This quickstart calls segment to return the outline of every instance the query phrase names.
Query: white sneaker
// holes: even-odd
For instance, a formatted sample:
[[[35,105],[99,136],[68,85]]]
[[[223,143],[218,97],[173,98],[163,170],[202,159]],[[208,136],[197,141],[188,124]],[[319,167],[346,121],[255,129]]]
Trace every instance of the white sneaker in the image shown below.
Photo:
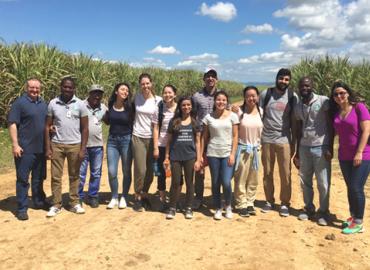
[[[82,204],[77,204],[71,208],[70,211],[76,214],[85,214],[85,209],[80,205]]]
[[[114,198],[113,197],[107,206],[107,209],[112,209],[116,206],[118,206],[118,199]]]
[[[222,209],[216,209],[214,216],[214,219],[217,220],[221,220],[222,218]]]
[[[233,215],[232,211],[232,207],[231,206],[227,206],[225,209],[226,213],[225,212],[225,217],[229,219],[232,219]]]
[[[127,204],[125,199],[124,196],[122,196],[119,202],[118,207],[119,209],[123,209],[127,207]]]
[[[54,217],[62,211],[62,209],[54,206],[50,207],[50,208],[46,216],[47,217]]]

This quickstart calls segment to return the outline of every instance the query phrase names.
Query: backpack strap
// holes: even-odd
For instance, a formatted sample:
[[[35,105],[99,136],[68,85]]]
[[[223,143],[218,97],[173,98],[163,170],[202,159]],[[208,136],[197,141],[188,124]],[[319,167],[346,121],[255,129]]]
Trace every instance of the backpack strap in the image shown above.
[[[263,105],[262,107],[264,112],[266,111],[266,107],[272,96],[272,94],[273,88],[268,88],[266,94],[265,98],[264,99]],[[288,93],[288,103],[290,107],[290,113],[289,111],[290,115],[292,111],[293,111],[294,99],[294,92],[289,88],[287,89]],[[263,117],[264,119],[264,115],[265,115],[264,113]]]
[[[266,107],[271,98],[273,89],[272,88],[268,88],[266,92],[266,94],[264,98],[264,101],[262,106],[264,113],[265,111],[266,111]],[[263,115],[262,120],[264,119],[265,113]]]
[[[162,99],[158,104],[158,120],[159,132],[161,129],[162,124],[164,117],[164,103]]]

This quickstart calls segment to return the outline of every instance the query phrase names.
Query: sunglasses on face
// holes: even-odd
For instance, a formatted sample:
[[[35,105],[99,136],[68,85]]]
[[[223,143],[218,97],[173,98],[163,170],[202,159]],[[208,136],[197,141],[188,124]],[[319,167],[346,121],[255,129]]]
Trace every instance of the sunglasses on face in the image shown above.
[[[342,97],[346,95],[348,93],[344,91],[340,92],[337,92],[332,95],[335,97],[341,96]]]

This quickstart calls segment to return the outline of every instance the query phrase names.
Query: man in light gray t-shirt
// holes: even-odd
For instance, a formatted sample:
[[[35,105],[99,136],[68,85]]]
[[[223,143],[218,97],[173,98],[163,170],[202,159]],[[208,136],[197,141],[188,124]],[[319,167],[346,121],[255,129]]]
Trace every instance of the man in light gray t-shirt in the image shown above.
[[[291,196],[291,158],[294,151],[294,145],[292,139],[292,133],[294,125],[294,118],[292,113],[294,106],[298,100],[297,96],[289,87],[291,76],[290,70],[282,68],[277,74],[275,87],[263,91],[260,96],[260,105],[263,109],[264,113],[263,120],[264,125],[261,139],[262,147],[262,161],[264,170],[264,174],[263,178],[266,201],[265,205],[262,210],[263,213],[267,213],[272,209],[275,202],[274,195],[274,181],[273,177],[274,171],[275,159],[277,159],[281,184],[280,193],[281,206],[279,211],[281,216],[285,217],[289,216],[289,208]]]
[[[73,78],[69,77],[62,78],[61,85],[61,95],[50,101],[48,108],[48,113],[45,128],[45,154],[48,159],[51,159],[51,185],[53,198],[52,202],[52,206],[47,214],[47,217],[53,217],[60,213],[62,209],[62,181],[64,162],[67,158],[68,165],[69,185],[70,211],[80,215],[86,212],[80,204],[78,195],[79,175],[80,164],[83,159],[85,154],[88,135],[88,115],[84,102],[75,96],[75,83]],[[50,140],[49,135],[53,125],[56,129]]]
[[[108,109],[105,105],[101,103],[104,91],[103,87],[99,85],[92,85],[89,90],[89,97],[83,101],[88,113],[89,134],[85,156],[81,164],[79,178],[80,178],[79,187],[79,195],[80,203],[82,204],[84,197],[84,186],[88,167],[90,167],[90,176],[88,192],[88,202],[92,208],[97,208],[99,205],[98,195],[102,171],[103,153],[104,153],[103,148],[102,120],[105,114]]]
[[[331,161],[333,150],[333,135],[332,122],[329,116],[329,98],[325,96],[317,95],[314,92],[312,79],[308,77],[302,77],[299,82],[300,102],[295,106],[294,110],[298,121],[297,134],[297,151],[293,160],[295,165],[299,170],[299,176],[303,194],[304,204],[304,208],[297,218],[301,220],[307,220],[315,215],[315,206],[313,202],[313,174],[315,173],[319,195],[319,202],[320,206],[318,210],[317,223],[325,227],[328,223],[330,182],[331,174]]]

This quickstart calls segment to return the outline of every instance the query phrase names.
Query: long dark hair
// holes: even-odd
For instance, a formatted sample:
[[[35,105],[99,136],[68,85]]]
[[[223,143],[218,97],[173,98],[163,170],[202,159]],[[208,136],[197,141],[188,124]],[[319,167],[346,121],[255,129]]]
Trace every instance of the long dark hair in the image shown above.
[[[243,90],[243,95],[244,101],[241,107],[239,108],[242,110],[242,114],[241,118],[243,118],[244,114],[245,112],[246,114],[247,106],[245,99],[246,92],[250,90],[254,90],[256,93],[258,97],[259,95],[259,91],[257,87],[252,85],[245,87]],[[257,110],[261,118],[262,118],[261,112],[260,111],[259,104],[256,104]]]
[[[335,81],[331,89],[331,92],[329,100],[331,117],[334,118],[335,114],[339,111],[339,105],[335,102],[334,97],[335,90],[338,88],[342,88],[345,89],[349,96],[348,95],[348,100],[350,104],[355,106],[356,104],[360,102],[364,102],[364,98],[356,92],[350,88],[347,84],[341,81]]]
[[[180,97],[178,103],[177,101],[177,105],[174,116],[172,120],[173,122],[173,130],[176,132],[178,132],[180,128],[183,114],[181,108],[181,106],[184,101],[189,100],[191,101],[192,109],[190,113],[191,121],[192,129],[193,127],[193,133],[196,129],[196,122],[195,118],[196,116],[195,105],[193,100],[191,96],[182,96],[183,97]]]
[[[132,94],[130,86],[126,83],[125,82],[121,82],[117,84],[116,84],[109,99],[108,104],[108,108],[111,109],[112,109],[113,106],[117,99],[117,93],[116,93],[121,86],[126,86],[128,89],[128,96],[123,102],[123,106],[126,112],[127,111],[128,111],[130,115],[130,119],[133,119],[134,112],[132,102]]]
[[[215,104],[216,100],[219,95],[224,95],[226,97],[227,101],[228,104],[229,102],[229,97],[227,93],[225,92],[227,91],[221,90],[219,92],[218,90],[214,96],[214,100],[213,111],[217,110],[216,109],[216,105]]]

